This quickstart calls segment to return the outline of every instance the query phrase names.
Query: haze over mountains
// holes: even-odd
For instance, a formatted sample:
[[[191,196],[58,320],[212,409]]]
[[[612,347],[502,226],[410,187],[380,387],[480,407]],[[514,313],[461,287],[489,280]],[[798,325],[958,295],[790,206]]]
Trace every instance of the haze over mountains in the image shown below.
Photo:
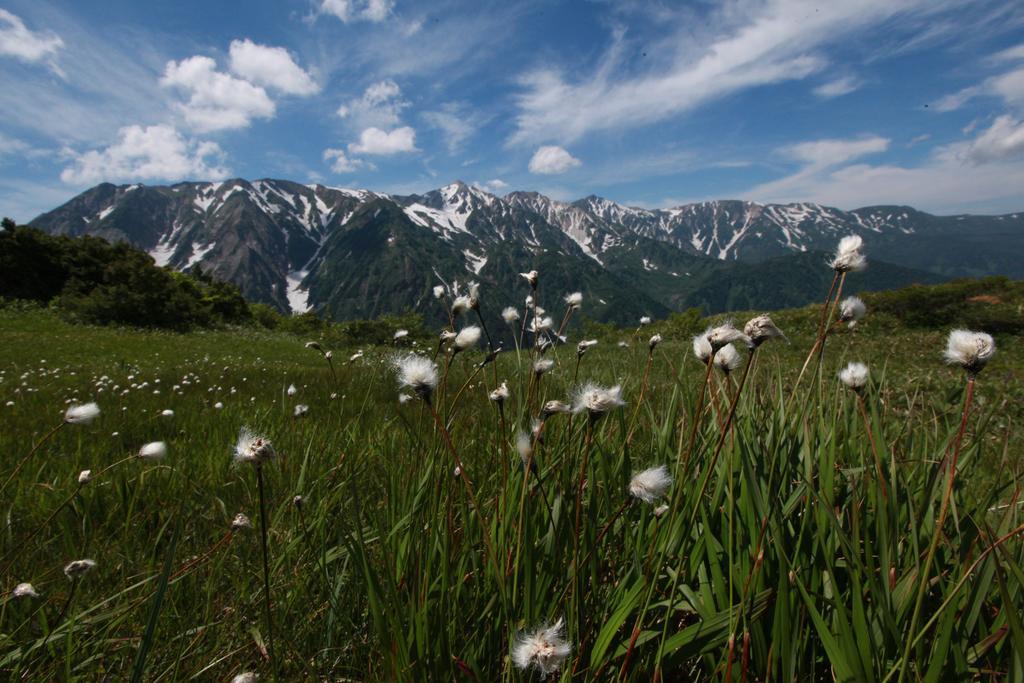
[[[403,196],[270,179],[251,181],[238,179],[221,182],[189,182],[166,186],[100,184],[31,222],[50,232],[125,240],[148,252],[158,264],[184,270],[197,267],[238,285],[249,299],[297,312],[310,310],[339,320],[415,310],[432,319],[441,312],[430,296],[433,285],[482,282],[487,310],[493,315],[506,305],[520,306],[527,289],[517,273],[535,268],[542,273],[542,300],[550,307],[567,291],[583,291],[587,316],[627,324],[644,314],[660,316],[696,305],[710,313],[737,308],[772,308],[804,304],[817,299],[832,277],[823,257],[844,234],[863,235],[872,266],[851,278],[848,291],[883,288],[995,273],[1024,278],[1024,212],[998,216],[935,216],[904,206],[876,206],[847,211],[808,203],[767,205],[733,200],[704,202],[657,210],[627,207],[593,195],[568,204],[534,192],[512,192],[502,198],[458,181],[422,195]]]

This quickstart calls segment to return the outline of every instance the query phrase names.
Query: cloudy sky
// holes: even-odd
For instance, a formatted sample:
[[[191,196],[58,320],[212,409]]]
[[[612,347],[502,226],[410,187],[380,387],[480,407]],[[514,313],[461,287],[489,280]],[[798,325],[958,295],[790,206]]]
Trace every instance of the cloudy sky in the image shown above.
[[[403,193],[421,192],[461,179],[500,194],[516,189],[535,190],[566,200],[595,193],[626,204],[658,207],[711,198],[818,202],[845,208],[900,202],[938,213],[1024,210],[1024,3],[1014,0],[860,0],[584,1],[250,0],[244,4],[185,0],[175,2],[2,0],[0,15],[0,213],[25,221],[99,182],[156,184],[181,180],[269,177]]]

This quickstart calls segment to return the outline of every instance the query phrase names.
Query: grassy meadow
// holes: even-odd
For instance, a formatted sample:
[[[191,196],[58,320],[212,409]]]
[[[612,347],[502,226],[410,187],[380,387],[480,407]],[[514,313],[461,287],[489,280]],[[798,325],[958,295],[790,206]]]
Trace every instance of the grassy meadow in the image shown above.
[[[263,680],[397,681],[656,680],[805,681],[1024,680],[1024,459],[1024,347],[1015,335],[997,336],[998,353],[978,376],[962,430],[968,373],[942,362],[948,329],[911,329],[871,311],[855,328],[838,327],[797,385],[796,379],[814,341],[821,305],[772,315],[789,340],[770,339],[729,375],[704,365],[693,353],[690,337],[725,319],[660,322],[604,335],[580,358],[577,332],[544,354],[555,366],[539,377],[531,369],[536,349],[514,350],[512,326],[488,331],[507,350],[484,367],[486,340],[470,351],[437,357],[442,380],[427,402],[398,387],[393,358],[416,348],[432,358],[437,340],[405,338],[388,347],[332,348],[332,364],[293,335],[247,329],[173,333],[66,324],[46,309],[0,308],[0,513],[0,675],[7,680],[229,680],[250,671]],[[625,405],[592,412],[550,414],[531,432],[547,400],[571,402],[575,387],[587,381],[620,389]],[[236,442],[245,426],[272,442],[276,457],[258,467],[233,461]],[[867,363],[871,378],[860,393],[844,387],[836,374],[852,360]],[[66,408],[95,400],[102,413],[89,424],[63,424]],[[65,576],[67,563],[88,557],[97,564],[82,576]],[[166,458],[138,458],[142,445],[165,441]],[[564,310],[560,294],[539,292],[557,320]],[[505,380],[511,394],[501,407],[487,396]],[[662,464],[666,469],[639,482],[632,476]],[[13,594],[21,582],[30,582],[37,596]],[[468,312],[455,328],[477,322]],[[738,328],[753,314],[735,313]]]

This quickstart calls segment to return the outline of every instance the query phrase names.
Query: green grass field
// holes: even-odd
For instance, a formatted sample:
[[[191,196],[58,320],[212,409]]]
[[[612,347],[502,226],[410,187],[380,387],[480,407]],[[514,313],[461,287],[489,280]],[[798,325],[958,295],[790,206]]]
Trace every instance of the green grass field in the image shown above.
[[[3,526],[0,536],[0,671],[7,680],[226,680],[253,671],[264,680],[540,680],[539,668],[517,669],[510,653],[523,635],[561,619],[570,653],[547,680],[843,680],[1024,680],[1024,518],[1021,500],[1024,394],[1024,347],[1016,336],[997,337],[999,352],[979,376],[962,440],[957,439],[967,382],[964,370],[943,364],[946,330],[910,330],[881,315],[829,336],[822,367],[793,384],[814,339],[819,306],[772,316],[790,339],[761,346],[740,392],[743,370],[709,375],[691,351],[691,336],[704,329],[661,323],[603,338],[577,362],[575,339],[546,353],[556,364],[530,393],[530,350],[507,352],[475,374],[482,350],[457,354],[432,400],[400,402],[391,348],[332,349],[334,370],[297,337],[245,329],[178,334],[69,325],[45,310],[0,308],[0,460]],[[621,386],[625,405],[600,416],[551,414],[532,446],[533,476],[519,458],[516,436],[550,399],[570,400],[575,380]],[[232,460],[243,425],[270,439],[278,457],[262,466],[266,525],[261,520],[256,468]],[[675,481],[653,505],[629,497],[633,473],[664,464]],[[860,399],[835,378],[848,361],[867,362],[872,376]],[[67,406],[93,400],[103,413],[89,425],[60,424]],[[82,557],[96,560],[94,570],[72,581],[63,567]],[[169,454],[159,461],[135,457],[141,446],[166,441]],[[505,379],[512,394],[501,412],[487,394]],[[39,597],[13,597],[18,583],[30,581]],[[947,483],[953,484],[948,514],[937,530]],[[237,513],[247,514],[254,528],[231,530]],[[647,339],[657,331],[665,338],[649,358]],[[268,562],[264,576],[261,531],[265,530]],[[431,356],[437,343],[420,339],[419,347]],[[507,329],[490,331],[511,347]]]

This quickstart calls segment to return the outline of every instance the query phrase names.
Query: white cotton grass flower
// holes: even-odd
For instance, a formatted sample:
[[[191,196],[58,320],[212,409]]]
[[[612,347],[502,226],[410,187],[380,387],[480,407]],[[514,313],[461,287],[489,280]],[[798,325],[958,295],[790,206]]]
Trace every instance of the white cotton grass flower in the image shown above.
[[[92,473],[91,469],[85,469],[80,472],[77,478],[77,482],[81,485],[83,485],[91,480],[92,477]]]
[[[305,348],[315,350],[319,352],[323,353],[323,348],[318,342],[314,341],[310,341],[305,343]]]
[[[445,294],[445,287],[441,285],[437,285],[433,287],[432,292],[435,299],[441,299]]]
[[[97,563],[91,559],[80,559],[68,563],[64,568],[64,573],[69,580],[77,580],[94,569]]]
[[[654,334],[649,340],[649,349],[653,351],[662,341],[663,339],[661,334]]]
[[[723,347],[715,354],[714,361],[715,366],[728,375],[742,365],[742,357],[732,344],[728,344]]]
[[[670,508],[668,504],[663,504],[654,508],[652,512],[656,518],[661,518],[664,514],[668,512]]]
[[[348,362],[354,362],[358,360],[364,356],[364,352],[360,350],[353,354],[349,357]]]
[[[542,413],[545,417],[560,413],[567,413],[572,412],[572,407],[571,405],[559,400],[549,400],[544,405],[542,409]]]
[[[455,339],[458,333],[448,330],[442,330],[439,335],[439,341],[442,343],[450,341]]]
[[[415,354],[409,354],[404,356],[400,356],[393,359],[392,364],[397,372],[400,387],[412,389],[414,393],[425,400],[429,400],[438,383],[438,372],[437,365],[429,358]]]
[[[958,329],[950,332],[947,342],[947,347],[944,353],[944,357],[947,363],[961,366],[969,373],[974,375],[981,371],[984,367],[995,354],[996,349],[994,340],[988,333]]]
[[[223,402],[217,401],[213,406],[214,409],[219,410],[223,409],[224,405]]]
[[[27,582],[23,582],[18,584],[17,584],[10,594],[12,598],[39,598],[39,593],[34,588],[32,584]]]
[[[524,468],[531,461],[533,450],[533,443],[530,435],[520,429],[516,435],[516,449]]]
[[[592,382],[587,382],[576,390],[573,399],[573,413],[587,412],[592,417],[597,417],[611,410],[626,405],[621,395],[621,387],[617,385],[609,388],[602,387]]]
[[[539,376],[548,372],[554,367],[554,360],[550,359],[545,359],[541,358],[534,362],[533,369],[534,373]]]
[[[863,239],[857,235],[848,235],[840,240],[833,258],[828,264],[837,272],[842,273],[863,270],[867,264],[866,258],[861,251],[863,247]]]
[[[406,329],[400,329],[395,332],[393,336],[393,340],[396,341],[403,339],[409,335],[409,331]]]
[[[501,406],[510,396],[510,391],[506,381],[503,381],[499,387],[489,393],[489,399]]]
[[[839,372],[839,379],[845,386],[855,391],[861,391],[867,383],[869,376],[869,370],[866,364],[859,362],[851,362]]]
[[[513,307],[509,306],[502,310],[501,315],[506,324],[512,325],[514,323],[520,320],[520,313]]]
[[[704,331],[704,332],[694,336],[692,340],[693,352],[697,359],[706,364],[713,357],[713,350],[707,336],[711,333],[711,327]]]
[[[866,314],[867,308],[865,303],[859,298],[855,296],[850,296],[843,300],[840,305],[839,322],[847,322],[851,328]]]
[[[482,332],[479,326],[474,325],[466,327],[459,331],[454,340],[454,346],[457,352],[467,350],[476,346],[480,340]]]
[[[248,516],[240,512],[233,518],[231,525],[231,531],[249,530],[253,528],[253,525]]]
[[[456,297],[452,304],[451,312],[453,316],[457,317],[462,313],[471,309],[473,303],[469,296],[463,295]]]
[[[70,406],[65,412],[64,417],[64,422],[71,424],[89,424],[100,415],[100,407],[94,402],[83,404]]]
[[[399,404],[403,405],[413,400],[414,397],[410,394],[404,393],[400,393],[398,398]]]
[[[297,404],[293,410],[293,418],[301,418],[307,416],[309,411],[309,406],[305,404]]]
[[[148,443],[141,447],[138,453],[138,458],[145,460],[157,460],[162,459],[167,456],[168,450],[166,443],[162,441],[157,441]]]
[[[632,478],[629,485],[629,492],[631,496],[651,505],[664,496],[673,483],[673,479],[668,469],[664,464],[655,467],[649,468],[635,474]]]
[[[573,292],[565,296],[564,300],[568,307],[573,310],[577,310],[581,308],[583,300],[583,294],[580,292]]]
[[[598,345],[598,340],[593,339],[591,340],[584,340],[580,341],[577,345],[577,355],[582,356],[592,347]]]
[[[175,414],[173,410],[171,409],[163,409],[160,414],[162,417],[166,417],[169,418],[174,416]]]
[[[539,274],[537,270],[532,270],[524,273],[520,273],[520,276],[527,280],[531,287],[535,290],[539,281]]]
[[[628,342],[624,340],[620,340],[616,345],[620,348],[629,348],[629,344]]]
[[[743,330],[744,334],[749,338],[754,348],[758,347],[765,342],[774,338],[780,338],[785,339],[784,333],[775,325],[770,316],[766,314],[762,314],[753,318],[746,323]]]
[[[707,339],[713,351],[716,352],[726,345],[735,342],[741,342],[749,348],[751,345],[751,340],[742,332],[734,327],[730,320],[724,323],[707,331]]]
[[[236,675],[231,679],[231,683],[257,683],[259,676],[253,672],[243,672]]]
[[[538,316],[532,319],[528,330],[532,333],[536,333],[548,331],[553,327],[554,323],[552,318],[538,314]]]
[[[290,384],[287,389],[287,395],[290,397],[296,395],[298,390],[294,384]]]
[[[640,318],[639,322],[640,326],[645,326],[651,324],[652,320],[653,319],[649,316],[644,315]]]
[[[270,441],[264,437],[256,434],[247,427],[242,427],[235,447],[234,460],[239,463],[248,463],[258,466],[274,458],[276,454]]]
[[[305,503],[305,497],[302,495],[295,495],[292,500],[292,504],[296,507],[300,509],[304,507]]]
[[[544,677],[558,671],[571,653],[571,647],[564,638],[564,622],[561,618],[550,626],[543,626],[532,632],[520,635],[513,646],[511,654],[514,665],[523,670],[527,670],[532,667],[537,668]]]

